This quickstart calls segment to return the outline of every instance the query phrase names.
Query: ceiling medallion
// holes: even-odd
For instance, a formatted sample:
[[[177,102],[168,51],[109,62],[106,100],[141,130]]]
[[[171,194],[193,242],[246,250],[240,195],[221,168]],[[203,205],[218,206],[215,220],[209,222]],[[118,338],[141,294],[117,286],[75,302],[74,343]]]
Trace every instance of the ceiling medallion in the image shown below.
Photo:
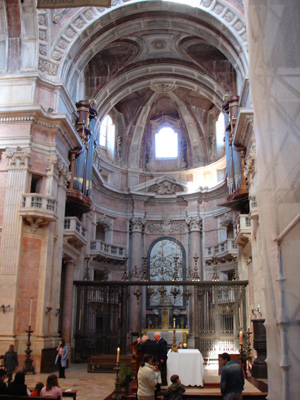
[[[166,42],[162,40],[156,40],[152,42],[151,45],[154,49],[158,50],[162,50],[166,48],[167,46]]]

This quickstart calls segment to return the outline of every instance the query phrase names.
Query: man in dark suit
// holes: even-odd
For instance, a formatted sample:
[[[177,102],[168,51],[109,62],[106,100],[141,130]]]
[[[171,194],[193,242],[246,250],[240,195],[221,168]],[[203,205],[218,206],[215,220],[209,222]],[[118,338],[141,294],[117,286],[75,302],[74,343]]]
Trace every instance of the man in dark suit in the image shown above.
[[[149,339],[150,338],[146,335],[143,335],[142,338],[138,338],[137,341],[138,342],[137,347],[137,351],[141,351],[142,353],[142,355],[148,354],[153,356],[156,362],[158,360],[157,347],[156,341]]]
[[[161,369],[162,385],[165,386],[169,385],[168,384],[167,379],[167,344],[166,340],[162,337],[160,332],[155,332],[154,334],[154,338],[156,342],[157,348],[157,352],[159,363],[160,361]]]

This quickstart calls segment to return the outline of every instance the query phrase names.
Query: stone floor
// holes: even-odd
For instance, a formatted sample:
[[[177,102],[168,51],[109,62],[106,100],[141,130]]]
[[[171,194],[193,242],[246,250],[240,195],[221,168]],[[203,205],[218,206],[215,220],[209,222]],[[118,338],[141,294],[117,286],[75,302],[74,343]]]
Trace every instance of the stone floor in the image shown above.
[[[59,379],[59,384],[63,390],[72,389],[78,390],[77,396],[77,400],[104,400],[114,390],[115,374],[107,373],[87,373],[87,364],[71,364],[69,368],[66,371],[66,379]],[[209,365],[205,366],[204,381],[207,382],[220,382],[220,377],[218,376],[217,365]],[[45,384],[48,374],[43,373],[34,375],[30,374],[26,375],[26,383],[29,388],[34,387],[36,382],[41,381]],[[252,384],[246,381],[245,386],[245,391],[250,392],[260,392]],[[187,392],[198,390],[214,393],[219,393],[219,389],[200,389],[188,387]]]

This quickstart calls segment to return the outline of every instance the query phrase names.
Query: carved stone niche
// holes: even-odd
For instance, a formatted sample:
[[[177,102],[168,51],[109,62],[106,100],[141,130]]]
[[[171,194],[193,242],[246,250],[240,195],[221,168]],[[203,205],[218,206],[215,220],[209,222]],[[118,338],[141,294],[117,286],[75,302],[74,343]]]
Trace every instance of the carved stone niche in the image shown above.
[[[267,379],[267,365],[265,361],[267,355],[266,336],[266,330],[264,325],[265,319],[252,319],[253,326],[253,330],[254,336],[253,346],[257,353],[257,357],[254,362],[252,368],[252,376],[259,379]]]

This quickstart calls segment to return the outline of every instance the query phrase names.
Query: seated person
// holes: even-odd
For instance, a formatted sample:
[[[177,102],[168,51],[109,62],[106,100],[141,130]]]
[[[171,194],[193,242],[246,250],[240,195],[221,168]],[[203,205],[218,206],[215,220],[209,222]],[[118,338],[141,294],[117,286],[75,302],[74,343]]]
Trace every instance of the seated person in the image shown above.
[[[27,386],[25,383],[25,374],[22,372],[17,372],[16,374],[13,382],[9,383],[8,387],[7,394],[11,395],[20,396],[28,396]]]
[[[40,395],[41,390],[44,386],[45,385],[41,382],[37,382],[35,386],[35,388],[31,393],[31,397],[39,397]]]
[[[43,387],[40,393],[40,396],[43,397],[52,398],[50,397],[55,398],[59,396],[60,396],[60,400],[62,400],[62,392],[59,386],[58,381],[57,375],[53,374],[52,374],[48,376],[46,384],[46,387]]]
[[[4,369],[0,369],[0,394],[7,394],[7,386],[5,382],[4,381],[6,377],[6,371]]]

